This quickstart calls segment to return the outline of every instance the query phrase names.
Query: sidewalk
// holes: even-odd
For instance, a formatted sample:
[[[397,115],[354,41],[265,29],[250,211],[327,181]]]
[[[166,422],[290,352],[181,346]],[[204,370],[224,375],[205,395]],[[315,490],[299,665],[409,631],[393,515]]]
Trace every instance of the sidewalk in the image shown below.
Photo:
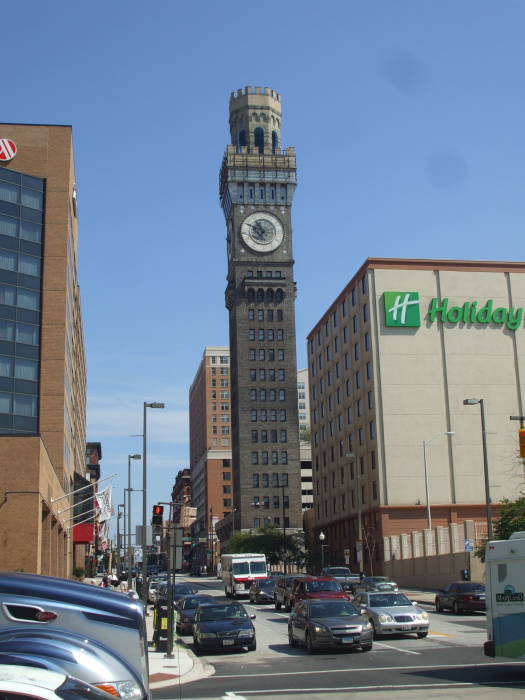
[[[147,635],[149,644],[148,658],[149,664],[149,678],[151,690],[185,683],[209,676],[214,673],[213,667],[196,657],[183,641],[176,636],[173,649],[173,658],[166,658],[166,650],[156,651],[151,642],[153,635],[153,613],[149,605],[146,620]]]

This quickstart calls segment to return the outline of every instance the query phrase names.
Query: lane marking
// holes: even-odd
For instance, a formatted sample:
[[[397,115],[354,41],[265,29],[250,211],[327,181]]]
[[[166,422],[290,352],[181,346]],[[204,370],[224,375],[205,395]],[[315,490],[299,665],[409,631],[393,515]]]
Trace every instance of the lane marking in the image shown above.
[[[428,689],[437,688],[484,687],[503,687],[508,685],[517,686],[525,686],[525,682],[507,681],[493,682],[495,681],[488,681],[486,682],[459,682],[420,684],[380,685],[352,686],[341,687],[285,688],[261,690],[247,690],[241,691],[245,695],[254,695],[259,694],[272,695],[284,693],[298,693],[341,692],[345,691],[350,692],[372,690]],[[227,696],[230,697],[240,697],[238,696]]]
[[[422,653],[420,652],[403,649],[381,642],[374,641],[373,643],[373,647],[377,647],[377,646],[386,648],[391,649],[396,651],[400,651],[407,654],[419,655]]]
[[[523,665],[522,661],[509,662],[492,662],[481,664],[451,664],[429,665],[424,664],[420,665],[407,666],[405,665],[389,667],[380,667],[346,668],[343,669],[323,670],[320,669],[308,671],[304,670],[293,672],[279,672],[277,673],[265,672],[263,676],[290,676],[334,673],[352,673],[378,671],[407,670],[425,670],[463,668],[482,668],[496,666]],[[215,675],[214,678],[235,679],[255,677],[254,678],[260,677],[261,672],[250,674],[235,674]]]

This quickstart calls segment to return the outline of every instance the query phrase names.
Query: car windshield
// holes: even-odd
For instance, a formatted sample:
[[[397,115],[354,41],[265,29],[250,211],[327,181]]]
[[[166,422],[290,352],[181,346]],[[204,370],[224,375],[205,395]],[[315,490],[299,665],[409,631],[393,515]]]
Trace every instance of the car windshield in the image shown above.
[[[335,581],[328,580],[326,581],[314,581],[306,583],[306,588],[308,592],[338,591],[342,591],[339,583]]]
[[[178,594],[192,594],[196,592],[196,589],[192,587],[185,584],[175,584],[174,588],[174,592]]]
[[[269,580],[264,580],[259,583],[259,587],[262,589],[273,589],[275,586],[275,581],[271,579],[267,579]]]
[[[350,569],[342,567],[334,567],[327,570],[327,574],[333,576],[350,576],[351,574]]]
[[[391,580],[387,577],[376,576],[374,577],[370,577],[366,579],[368,581],[374,583],[383,583],[388,582],[386,583],[391,583]]]
[[[316,603],[310,606],[310,617],[317,618],[348,616],[359,615],[359,612],[351,603],[342,601],[333,601],[335,602],[321,603]]]
[[[241,606],[235,605],[225,605],[223,606],[206,606],[201,608],[200,615],[200,621],[218,621],[223,620],[248,618],[247,614]]]
[[[461,583],[460,586],[460,591],[463,593],[467,593],[485,591],[485,586],[480,583]]]
[[[187,598],[183,600],[182,607],[184,609],[193,609],[204,603],[210,602],[210,596],[199,596],[193,597],[193,596]]]
[[[412,605],[411,601],[403,594],[392,593],[392,594],[371,595],[369,598],[370,602],[370,607],[381,608]]]

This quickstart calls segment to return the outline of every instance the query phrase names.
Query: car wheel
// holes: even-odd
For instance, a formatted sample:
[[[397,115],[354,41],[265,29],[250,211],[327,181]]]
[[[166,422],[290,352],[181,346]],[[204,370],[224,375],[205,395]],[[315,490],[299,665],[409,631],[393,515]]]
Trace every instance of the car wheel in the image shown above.
[[[312,642],[310,632],[307,632],[306,635],[305,641],[305,645],[307,650],[310,654],[314,653],[315,650]]]
[[[444,611],[444,610],[441,603],[439,599],[436,599],[435,602],[436,612],[441,613]]]
[[[256,651],[257,646],[256,645],[256,640],[254,640],[254,642],[250,645],[247,646],[248,651]]]
[[[362,644],[361,647],[362,652],[367,652],[371,650],[372,648],[372,642],[367,642],[369,643]]]
[[[289,646],[292,647],[296,647],[297,644],[294,637],[293,638],[293,633],[291,627],[289,627],[288,630],[288,636]]]
[[[276,610],[280,610],[282,606],[280,602],[275,599],[274,600],[274,606]]]
[[[453,613],[455,614],[459,614],[461,611],[459,607],[458,601],[454,601],[453,606]]]
[[[428,636],[428,631],[424,631],[426,632],[418,632],[417,635],[418,638],[424,638]]]

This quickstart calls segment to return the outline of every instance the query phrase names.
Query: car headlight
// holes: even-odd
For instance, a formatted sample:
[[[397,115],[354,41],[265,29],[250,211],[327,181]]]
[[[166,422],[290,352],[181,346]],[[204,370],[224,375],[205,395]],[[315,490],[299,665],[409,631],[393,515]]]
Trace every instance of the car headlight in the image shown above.
[[[323,625],[317,624],[313,626],[313,628],[314,632],[318,633],[322,633],[324,634],[328,633],[328,628]]]
[[[128,681],[96,684],[96,687],[114,697],[121,698],[124,700],[133,700],[142,697],[142,691],[139,685],[134,681],[130,680]]]
[[[380,614],[378,618],[380,623],[386,623],[393,622],[393,619],[390,615],[386,614]]]
[[[417,616],[418,619],[427,620],[429,619],[428,613],[424,611],[420,611]]]
[[[206,639],[212,639],[216,638],[216,634],[212,632],[201,632],[200,635],[201,638]]]
[[[247,629],[243,629],[239,631],[238,636],[241,637],[252,637],[254,633],[253,630]]]

